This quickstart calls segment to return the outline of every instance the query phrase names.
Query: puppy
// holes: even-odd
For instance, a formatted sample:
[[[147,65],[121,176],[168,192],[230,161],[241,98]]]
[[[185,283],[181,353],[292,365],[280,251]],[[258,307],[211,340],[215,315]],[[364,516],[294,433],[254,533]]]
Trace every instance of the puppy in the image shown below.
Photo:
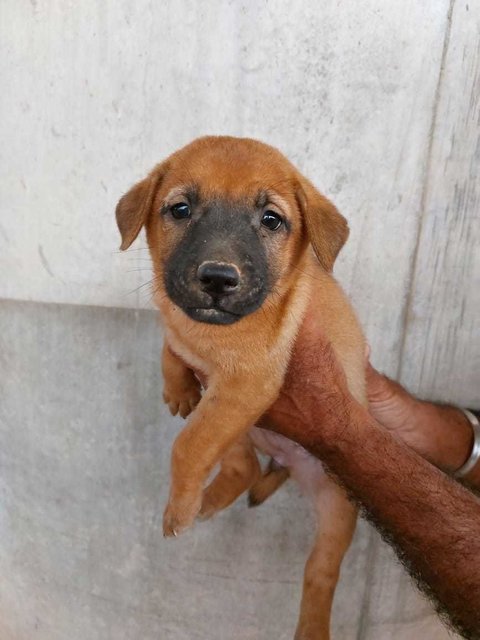
[[[323,327],[345,371],[353,397],[365,404],[364,360],[365,342],[353,311],[331,273],[335,259],[348,236],[348,224],[332,204],[276,149],[254,140],[229,137],[202,137],[171,155],[120,199],[115,212],[125,251],[145,226],[154,272],[154,296],[166,327],[163,354],[164,398],[172,413],[191,418],[174,443],[171,461],[171,487],[163,522],[164,536],[176,536],[192,524],[197,516],[208,518],[249,489],[251,504],[260,503],[291,474],[312,499],[318,518],[317,536],[306,566],[300,615],[295,640],[328,640],[331,606],[340,564],[354,532],[357,512],[342,490],[324,473],[320,462],[284,437],[252,427],[278,397],[295,338],[312,295]],[[271,455],[274,462],[262,478],[255,447]],[[203,395],[194,370],[208,379],[208,387]],[[206,489],[208,476],[218,462],[221,470]]]

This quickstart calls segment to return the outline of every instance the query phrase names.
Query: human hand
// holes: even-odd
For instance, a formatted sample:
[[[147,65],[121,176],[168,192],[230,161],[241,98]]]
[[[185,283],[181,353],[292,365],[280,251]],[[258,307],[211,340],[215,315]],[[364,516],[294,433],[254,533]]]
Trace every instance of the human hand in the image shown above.
[[[438,467],[448,471],[454,471],[460,468],[468,457],[472,444],[472,427],[463,412],[452,406],[436,404],[419,400],[407,392],[401,385],[376,371],[368,362],[366,375],[369,410],[373,418],[395,436]]]
[[[326,419],[342,412],[355,410],[355,403],[348,390],[344,373],[314,313],[307,313],[296,341],[284,383],[278,399],[263,418],[259,426],[267,426],[300,443],[323,436],[322,429]],[[455,471],[463,465],[471,451],[472,441],[472,427],[462,411],[452,406],[436,404],[419,400],[410,394],[399,384],[376,371],[366,359],[366,381],[370,415],[395,437],[437,466],[448,471]]]

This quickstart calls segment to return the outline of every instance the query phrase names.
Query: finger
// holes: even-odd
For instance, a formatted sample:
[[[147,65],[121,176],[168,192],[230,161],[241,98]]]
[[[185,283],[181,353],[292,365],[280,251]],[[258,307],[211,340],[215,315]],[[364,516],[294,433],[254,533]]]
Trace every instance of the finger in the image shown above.
[[[366,343],[365,348],[365,353],[364,355],[366,363],[367,364],[369,363],[369,359],[371,352],[370,344]]]
[[[392,383],[387,377],[380,373],[371,365],[370,361],[367,361],[366,370],[367,395],[370,402],[381,400],[384,400],[386,396],[392,396],[392,391],[391,387]]]
[[[411,397],[409,393],[397,382],[391,379],[386,375],[379,372],[368,362],[366,370],[367,396],[370,403],[382,402],[380,403],[390,402],[396,398],[404,398]]]

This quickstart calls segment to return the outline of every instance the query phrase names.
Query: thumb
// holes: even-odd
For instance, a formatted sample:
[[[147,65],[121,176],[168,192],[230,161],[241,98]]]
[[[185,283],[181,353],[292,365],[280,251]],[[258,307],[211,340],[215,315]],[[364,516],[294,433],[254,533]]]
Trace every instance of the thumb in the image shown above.
[[[369,361],[367,361],[366,370],[367,395],[369,403],[383,402],[392,398],[395,394],[396,388],[395,390],[396,384],[387,377],[376,370]]]

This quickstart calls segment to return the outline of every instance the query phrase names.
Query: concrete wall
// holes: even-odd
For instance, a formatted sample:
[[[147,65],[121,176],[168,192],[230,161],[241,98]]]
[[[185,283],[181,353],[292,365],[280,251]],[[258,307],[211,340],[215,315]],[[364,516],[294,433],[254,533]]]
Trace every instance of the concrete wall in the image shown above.
[[[306,509],[292,486],[255,513],[240,505],[176,543],[162,542],[157,524],[165,498],[168,450],[180,423],[169,418],[160,404],[158,362],[160,338],[150,303],[148,262],[143,239],[125,255],[119,253],[113,210],[120,195],[158,160],[199,134],[220,133],[254,136],[278,146],[336,203],[350,221],[352,235],[338,263],[337,274],[356,305],[371,344],[375,363],[422,395],[480,406],[479,49],[480,13],[479,4],[457,0],[336,2],[236,1],[121,1],[5,0],[0,7],[1,136],[0,285],[1,358],[0,453],[0,575],[0,640],[146,639],[291,637],[310,525]],[[428,605],[419,598],[374,532],[363,523],[346,565],[337,601],[335,624],[338,639],[446,638]]]

